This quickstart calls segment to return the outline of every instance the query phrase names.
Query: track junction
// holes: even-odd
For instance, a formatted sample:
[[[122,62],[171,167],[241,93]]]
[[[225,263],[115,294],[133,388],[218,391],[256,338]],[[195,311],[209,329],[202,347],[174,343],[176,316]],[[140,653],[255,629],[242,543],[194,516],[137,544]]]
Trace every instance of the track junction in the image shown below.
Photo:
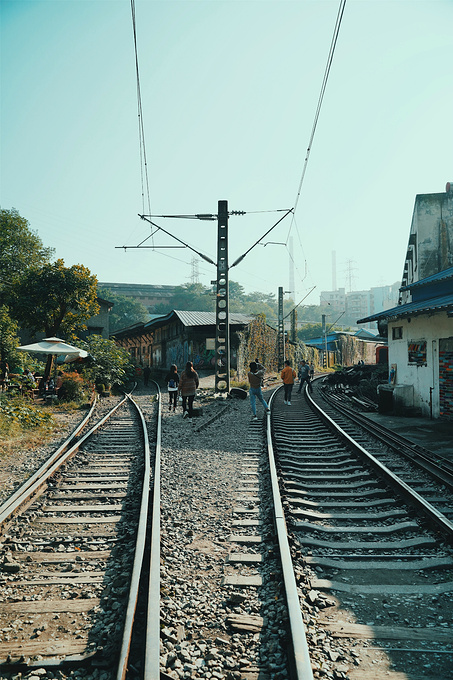
[[[385,442],[337,409],[338,396],[327,396],[320,379],[308,395],[294,395],[291,408],[285,405],[279,388],[270,396],[271,413],[257,423],[251,422],[247,402],[210,400],[204,417],[188,422],[168,411],[157,390],[125,397],[91,434],[87,431],[94,416],[54,456],[47,466],[1,507],[0,670],[1,678],[25,677],[39,670],[40,677],[135,678],[242,678],[249,680],[322,677],[341,678],[448,678],[453,658],[452,632],[453,592],[451,464],[407,444],[406,458],[400,456],[401,443]],[[336,431],[332,420],[341,418],[341,432]],[[410,460],[416,454],[425,464]]]

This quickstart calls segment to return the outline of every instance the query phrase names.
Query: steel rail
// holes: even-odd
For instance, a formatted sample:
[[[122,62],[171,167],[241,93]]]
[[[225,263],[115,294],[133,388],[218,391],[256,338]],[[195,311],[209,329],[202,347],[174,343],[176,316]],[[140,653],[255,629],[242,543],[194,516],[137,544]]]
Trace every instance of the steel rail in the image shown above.
[[[319,414],[325,422],[329,423],[332,428],[369,462],[372,466],[388,483],[397,488],[400,493],[408,500],[410,504],[415,505],[419,511],[439,528],[449,540],[453,540],[453,523],[444,514],[440,512],[402,480],[401,478],[390,470],[342,429],[334,420],[323,411],[320,405],[316,403],[305,387],[305,396],[308,401]]]
[[[133,404],[139,417],[142,428],[144,451],[144,470],[138,527],[137,532],[133,566],[124,626],[120,652],[117,669],[116,680],[124,680],[127,670],[131,643],[141,575],[146,544],[151,472],[149,440],[145,419],[141,410],[130,394],[125,396]]]
[[[279,546],[288,611],[292,639],[295,677],[298,680],[313,680],[313,675],[304,625],[288,539],[286,524],[279,488],[272,441],[270,413],[267,413],[267,445],[274,509],[274,518]],[[272,394],[269,400],[269,408],[271,408],[274,397],[282,387],[278,387]]]
[[[376,423],[360,413],[357,413],[331,395],[323,393],[322,395],[325,400],[353,422],[359,425],[372,434],[376,436],[401,455],[432,475],[440,482],[453,489],[453,464],[447,459],[442,456],[435,454],[412,442],[408,439],[394,433],[378,423]],[[431,459],[435,456],[436,460]]]
[[[35,498],[35,494],[39,491],[43,492],[46,483],[55,473],[80,447],[95,431],[97,431],[126,400],[126,397],[112,409],[82,437],[68,449],[67,447],[75,436],[82,428],[86,423],[92,412],[94,405],[87,416],[71,435],[47,461],[0,507],[0,527],[22,508],[25,504]]]
[[[160,529],[161,513],[160,509],[161,501],[161,453],[162,423],[162,396],[158,382],[152,381],[156,386],[158,397],[157,427],[155,453],[151,531],[151,539],[149,569],[149,581],[147,611],[146,642],[145,650],[144,673],[143,677],[147,680],[160,680]]]

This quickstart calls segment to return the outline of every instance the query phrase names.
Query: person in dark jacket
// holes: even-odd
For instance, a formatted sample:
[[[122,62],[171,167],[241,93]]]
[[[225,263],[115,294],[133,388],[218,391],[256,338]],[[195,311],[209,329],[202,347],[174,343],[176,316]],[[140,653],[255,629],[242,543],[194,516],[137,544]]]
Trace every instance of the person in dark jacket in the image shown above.
[[[169,410],[171,410],[173,404],[173,411],[175,411],[177,406],[178,386],[180,379],[177,370],[177,366],[173,364],[170,366],[170,370],[167,374],[165,378],[165,382],[167,383],[167,387],[169,398]]]
[[[298,393],[302,393],[301,392],[304,382],[307,382],[308,387],[310,387],[310,369],[308,364],[303,359],[299,368],[298,375],[300,381],[299,386]]]
[[[178,387],[178,391],[182,398],[183,418],[189,417],[191,419],[193,415],[193,403],[199,383],[199,378],[197,373],[193,368],[193,362],[187,361],[185,369],[180,378]]]

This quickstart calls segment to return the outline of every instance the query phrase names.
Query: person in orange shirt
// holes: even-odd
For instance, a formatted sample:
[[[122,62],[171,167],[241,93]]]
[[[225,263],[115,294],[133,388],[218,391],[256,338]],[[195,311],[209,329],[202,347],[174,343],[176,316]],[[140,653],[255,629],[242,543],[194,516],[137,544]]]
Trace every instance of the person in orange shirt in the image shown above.
[[[281,377],[283,381],[284,385],[284,405],[291,405],[291,398],[292,390],[296,376],[296,372],[292,368],[289,360],[285,360],[285,366],[281,373]]]

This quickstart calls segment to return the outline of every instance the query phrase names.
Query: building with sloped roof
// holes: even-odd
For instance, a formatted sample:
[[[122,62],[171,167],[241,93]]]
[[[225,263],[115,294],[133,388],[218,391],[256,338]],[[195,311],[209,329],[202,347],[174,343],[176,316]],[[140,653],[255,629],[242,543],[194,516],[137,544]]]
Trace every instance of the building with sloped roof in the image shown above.
[[[445,270],[402,287],[401,292],[406,296],[407,302],[357,321],[360,323],[376,320],[382,332],[388,333],[389,357],[395,410],[403,412],[409,409],[415,409],[426,417],[453,419],[453,266]]]
[[[357,320],[359,324],[377,321],[380,334],[388,337],[390,374],[388,389],[393,389],[393,407],[398,412],[417,412],[427,417],[453,419],[453,183],[447,183],[445,192],[437,194],[425,194],[416,196],[400,291],[399,305]]]
[[[115,332],[112,336],[116,343],[129,351],[137,365],[166,369],[172,364],[183,367],[187,361],[192,361],[196,369],[214,370],[215,358],[215,339],[216,317],[215,312],[203,312],[174,310],[169,313]],[[244,314],[230,313],[230,366],[236,368],[239,340],[237,333],[245,328],[254,317]]]

